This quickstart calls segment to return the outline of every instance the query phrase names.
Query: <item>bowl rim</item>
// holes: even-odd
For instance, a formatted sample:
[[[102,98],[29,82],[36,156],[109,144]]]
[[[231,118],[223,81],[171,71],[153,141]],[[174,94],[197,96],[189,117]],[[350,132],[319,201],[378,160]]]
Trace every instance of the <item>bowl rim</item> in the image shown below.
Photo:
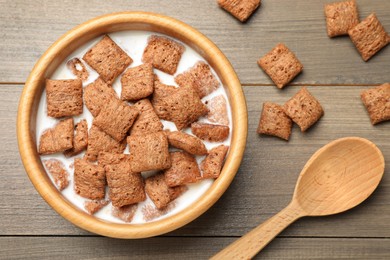
[[[160,235],[172,231],[185,225],[201,215],[215,203],[227,189],[237,172],[244,153],[247,135],[247,111],[245,99],[240,82],[230,62],[214,43],[201,33],[185,23],[170,17],[150,12],[118,12],[96,17],[72,29],[59,38],[41,57],[35,65],[26,82],[20,97],[17,120],[17,135],[19,151],[23,165],[33,185],[45,201],[60,215],[75,225],[88,231],[108,237],[123,238],[145,238]],[[200,53],[210,64],[217,73],[226,88],[231,107],[233,124],[231,146],[220,176],[204,194],[195,202],[181,211],[169,217],[156,221],[143,224],[127,224],[113,223],[94,217],[79,209],[65,198],[61,194],[52,183],[43,167],[41,160],[37,152],[35,137],[36,129],[34,119],[36,115],[34,107],[42,92],[44,79],[52,74],[48,66],[56,68],[69,54],[82,45],[81,40],[85,43],[89,40],[103,34],[122,30],[132,26],[140,26],[136,30],[145,30],[159,32],[175,38],[184,42]]]

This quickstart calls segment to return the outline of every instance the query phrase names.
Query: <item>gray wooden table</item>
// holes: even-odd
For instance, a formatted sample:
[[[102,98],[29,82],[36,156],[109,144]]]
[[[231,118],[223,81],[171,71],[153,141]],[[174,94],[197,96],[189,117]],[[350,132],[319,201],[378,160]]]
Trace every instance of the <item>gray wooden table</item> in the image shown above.
[[[375,142],[384,154],[386,162],[390,166],[390,122],[372,126],[359,97],[361,90],[386,82],[390,82],[390,46],[383,50],[368,62],[364,63],[348,37],[329,39],[326,34],[323,5],[327,1],[313,0],[263,0],[263,5],[245,25],[240,23],[218,8],[214,0],[185,1],[181,0],[131,0],[90,1],[76,0],[56,1],[0,0],[0,165],[0,258],[8,259],[17,258],[108,258],[207,258],[277,212],[288,204],[298,175],[304,164],[316,150],[333,139],[348,136],[362,136]],[[62,218],[47,205],[35,190],[26,175],[18,154],[15,130],[18,101],[25,81],[35,62],[54,41],[71,28],[95,16],[124,10],[137,10],[157,12],[177,18],[195,27],[216,43],[230,60],[240,77],[247,100],[249,116],[249,132],[245,156],[237,176],[226,193],[210,210],[193,222],[178,230],[160,237],[141,240],[118,240],[97,236],[77,228]],[[384,177],[377,191],[365,203],[346,213],[329,217],[301,219],[286,230],[258,256],[267,259],[317,259],[321,258],[380,259],[390,259],[390,167],[387,167]],[[325,110],[325,115],[314,127],[304,134],[294,125],[290,142],[286,142],[270,137],[260,137],[255,133],[263,101],[285,102],[302,86],[306,86],[319,99]],[[256,60],[279,42],[284,42],[294,51],[304,65],[304,72],[295,79],[294,83],[282,90],[276,89],[270,80],[257,66]],[[390,1],[380,0],[357,0],[361,19],[375,11],[386,30],[390,33]]]

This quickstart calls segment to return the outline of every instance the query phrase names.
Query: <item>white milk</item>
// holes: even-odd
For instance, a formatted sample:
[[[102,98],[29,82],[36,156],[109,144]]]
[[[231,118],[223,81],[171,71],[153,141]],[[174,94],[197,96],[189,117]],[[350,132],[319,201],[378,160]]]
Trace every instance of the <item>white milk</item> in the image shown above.
[[[109,34],[110,37],[133,59],[133,63],[128,67],[134,67],[142,64],[142,55],[149,36],[156,33],[145,31],[123,31]],[[193,184],[187,185],[189,189],[176,200],[176,206],[166,214],[152,220],[153,221],[168,217],[177,213],[188,207],[197,200],[209,189],[213,182],[212,178]],[[62,191],[63,196],[79,208],[84,211],[84,202],[86,199],[74,193],[73,170],[73,162],[75,157],[84,157],[84,152],[74,157],[68,159],[61,153],[40,156],[42,160],[54,158],[63,162],[70,174],[70,179],[69,186]],[[162,83],[177,86],[174,80],[174,76],[181,73],[191,67],[199,60],[206,62],[200,55],[184,43],[182,43],[185,47],[185,51],[182,56],[176,74],[172,76],[161,71],[154,69],[154,71],[159,77]],[[71,79],[76,78],[66,66],[66,62],[72,58],[77,57],[81,60],[83,55],[103,37],[98,37],[84,45],[67,57],[52,75],[51,79]],[[45,129],[55,126],[58,120],[47,116],[45,90],[42,94],[38,110],[37,119],[37,141]],[[123,221],[111,215],[111,203],[94,215],[98,218],[117,223],[124,223]],[[146,222],[141,211],[144,206],[149,204],[154,205],[148,196],[145,201],[138,204],[138,208],[131,224],[141,224]],[[232,130],[232,123],[231,112],[228,98],[222,84],[217,90],[202,99],[203,103],[213,97],[222,94],[226,99],[228,103],[228,113],[230,125],[229,125]],[[88,109],[84,105],[84,114],[74,117],[75,123],[79,122],[83,117],[87,120],[89,128],[91,127],[93,118]],[[84,62],[90,75],[87,81],[83,82],[84,87],[95,80],[99,75]],[[231,137],[231,132],[229,138],[222,143],[216,143],[204,142],[207,148],[210,149],[221,144],[230,145]],[[121,91],[120,76],[113,82],[113,86],[119,97]],[[163,121],[164,129],[177,130],[173,122]],[[196,156],[198,164],[203,160],[205,156]],[[151,175],[151,172],[141,173],[145,177]],[[208,122],[207,118],[201,118],[200,121],[204,122]],[[190,128],[186,128],[185,132],[191,134]],[[127,146],[125,153],[129,152]],[[217,76],[213,70],[214,75]]]

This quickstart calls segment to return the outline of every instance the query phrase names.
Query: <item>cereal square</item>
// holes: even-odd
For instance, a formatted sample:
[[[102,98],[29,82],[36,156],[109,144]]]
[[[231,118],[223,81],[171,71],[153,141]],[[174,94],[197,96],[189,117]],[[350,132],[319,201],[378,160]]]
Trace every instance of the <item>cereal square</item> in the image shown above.
[[[325,12],[327,27],[327,33],[329,37],[333,37],[343,35],[347,35],[349,30],[356,26],[359,22],[358,10],[355,0],[345,1],[326,4],[324,8]]]
[[[186,152],[170,152],[172,162],[172,166],[168,169],[164,171],[165,181],[169,187],[173,187],[195,182],[201,177],[198,165],[194,157]]]
[[[167,110],[167,106],[165,100],[165,99],[171,95],[176,92],[176,87],[168,85],[162,84],[159,80],[155,80],[154,85],[154,91],[153,96],[151,101],[156,113],[160,119],[166,120],[170,120],[169,115]]]
[[[88,199],[95,200],[104,199],[105,195],[106,176],[103,167],[91,163],[84,159],[76,158],[74,161],[74,187],[76,194]]]
[[[256,9],[260,6],[261,2],[261,0],[218,0],[218,3],[220,7],[224,9],[230,13],[240,21],[245,22]]]
[[[303,70],[303,66],[294,54],[284,44],[280,43],[273,49],[263,57],[258,60],[258,64],[268,75],[276,85],[278,88],[282,88],[285,86]]]
[[[103,80],[109,84],[112,84],[117,77],[134,61],[106,34],[99,42],[88,51],[87,51],[83,57],[83,60],[98,73]]]
[[[381,86],[365,90],[361,94],[361,98],[369,114],[371,122],[374,125],[380,122],[390,120],[390,83],[386,83]]]
[[[191,154],[196,155],[206,155],[208,152],[203,142],[198,138],[194,136],[178,131],[172,131],[174,132],[169,132],[167,133],[168,141],[170,145],[183,150]]]
[[[208,112],[207,106],[203,104],[194,89],[190,86],[184,86],[179,88],[171,95],[165,98],[166,105],[166,109],[169,116],[169,120],[174,122],[178,130],[182,130],[194,122],[200,117],[206,115]]]
[[[229,148],[228,146],[223,145],[219,145],[219,146],[213,148],[209,151],[209,155],[201,162],[202,179],[210,178],[218,178],[220,174],[225,157]]]
[[[121,79],[122,88],[121,97],[122,100],[132,101],[136,101],[147,97],[153,93],[154,87],[154,77],[153,68],[151,64],[146,63],[139,66],[132,68],[127,69],[122,76]]]
[[[91,129],[89,130],[87,151],[85,157],[90,161],[96,161],[99,153],[102,152],[121,153],[125,150],[126,146],[125,140],[121,142],[117,141],[96,126],[92,125]]]
[[[169,155],[168,146],[168,141],[165,133],[161,132],[151,133],[140,136],[130,136],[126,139],[129,145],[130,155],[130,160],[132,164],[132,168],[133,172],[139,172],[153,170],[161,170],[169,168],[171,165],[171,160]]]
[[[146,198],[144,187],[144,182],[141,174],[136,172],[132,171],[128,157],[121,157],[117,164],[110,164],[105,166],[106,175],[107,181],[109,188],[109,196],[111,200],[114,207],[120,207],[140,202],[145,200]]]
[[[229,120],[227,108],[227,103],[225,97],[222,95],[218,95],[209,100],[205,102],[209,110],[209,111],[207,115],[207,119],[212,122],[215,123],[223,125],[229,125]]]
[[[117,164],[125,160],[129,161],[130,158],[128,154],[117,153],[105,152],[100,152],[98,156],[98,164],[102,166],[103,167],[107,166],[105,165]]]
[[[180,74],[175,77],[175,81],[178,85],[182,87],[188,85],[192,86],[194,90],[198,93],[199,97],[202,98],[206,96],[218,88],[220,84],[216,77],[212,73],[209,65],[202,61],[199,61],[192,67],[186,71]]]
[[[84,119],[77,123],[75,127],[75,131],[73,141],[73,148],[70,149],[65,151],[64,154],[66,157],[70,157],[78,154],[87,148],[88,142],[88,125],[86,119]]]
[[[117,218],[122,220],[127,223],[130,223],[132,220],[137,210],[138,206],[138,204],[131,204],[133,205],[129,205],[118,208],[116,207],[112,207],[112,215]]]
[[[152,35],[148,38],[148,42],[143,54],[142,61],[145,63],[149,63],[153,65],[153,67],[171,75],[175,74],[176,71],[183,52],[184,52],[185,48],[183,45],[169,38],[161,36]]]
[[[284,113],[283,107],[277,104],[269,102],[264,102],[263,107],[257,131],[256,133],[269,135],[276,136],[285,140],[289,140],[290,134],[291,134],[292,122],[290,118]]]
[[[193,134],[203,140],[206,140],[212,142],[221,142],[227,139],[229,135],[230,128],[228,126],[222,125],[217,125],[204,123],[200,123],[196,122],[191,125],[191,130]]]
[[[47,111],[48,116],[58,118],[62,117],[69,116],[79,115],[83,113],[83,95],[82,82],[80,79],[62,80],[54,80],[46,79],[46,89]]]
[[[48,160],[44,160],[43,162],[49,174],[51,175],[58,190],[61,191],[66,188],[69,184],[69,174],[64,165],[60,160],[54,159],[50,159]]]
[[[145,190],[148,195],[156,206],[156,208],[161,209],[166,207],[171,201],[175,199],[179,196],[186,190],[186,186],[169,187],[165,181],[165,177],[163,173],[159,173],[146,179],[145,184]]]
[[[89,73],[86,68],[84,64],[79,58],[76,57],[69,60],[68,60],[66,64],[68,69],[72,71],[72,72],[75,76],[83,81],[85,81],[88,79],[89,75]]]
[[[357,25],[352,29],[348,31],[349,36],[357,49],[361,55],[364,61],[367,61],[381,49],[385,47],[390,41],[390,37],[387,33],[382,25],[373,12],[365,19]]]
[[[84,203],[84,207],[87,212],[91,215],[95,214],[97,212],[104,207],[109,204],[110,201],[108,200],[103,199],[101,200],[95,200],[85,201]]]
[[[300,91],[296,93],[293,97],[284,104],[283,108],[285,113],[300,127],[302,132],[306,131],[309,128],[315,123],[323,116],[324,112],[322,107],[318,100],[313,96],[311,94],[304,86]]]
[[[40,138],[39,147],[39,154],[51,154],[64,151],[73,148],[74,125],[73,118],[63,119],[52,128],[45,130],[42,134]]]
[[[155,111],[149,99],[143,99],[135,103],[134,107],[137,108],[140,113],[139,115],[133,124],[130,130],[130,135],[141,135],[147,133],[151,133],[161,131],[163,130],[163,125],[160,120]]]
[[[129,106],[126,102],[114,99],[111,99],[101,110],[97,117],[94,119],[93,124],[98,127],[119,142],[123,140],[126,136],[130,128],[137,117],[139,113],[138,109],[133,106]]]
[[[114,99],[118,99],[118,98],[114,89],[100,78],[98,78],[92,83],[85,87],[84,92],[84,102],[86,106],[93,116],[95,117],[99,114],[101,109],[111,100]]]

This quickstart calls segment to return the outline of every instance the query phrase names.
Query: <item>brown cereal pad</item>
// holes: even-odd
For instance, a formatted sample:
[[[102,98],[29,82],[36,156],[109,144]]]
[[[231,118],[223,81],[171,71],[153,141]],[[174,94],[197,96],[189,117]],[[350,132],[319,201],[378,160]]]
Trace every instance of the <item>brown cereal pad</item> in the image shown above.
[[[263,57],[258,60],[258,64],[267,74],[277,86],[278,88],[282,88],[285,86],[303,70],[303,66],[293,53],[284,44],[280,43],[278,45]]]
[[[385,47],[390,41],[390,37],[387,33],[382,25],[373,12],[365,19],[357,25],[352,29],[348,31],[349,36],[357,49],[361,55],[364,61],[367,61],[381,49]]]
[[[130,157],[128,154],[117,153],[105,152],[100,152],[98,155],[98,164],[102,166],[103,167],[107,166],[105,165],[117,164],[121,163],[123,161],[129,161]]]
[[[155,80],[154,87],[154,91],[153,96],[151,101],[156,113],[160,119],[167,120],[171,119],[170,118],[167,109],[167,105],[165,101],[165,99],[171,95],[175,92],[177,88],[173,86],[167,85],[164,84],[157,80]]]
[[[169,168],[171,165],[171,160],[169,155],[168,146],[168,141],[166,135],[162,131],[160,132],[146,134],[142,136],[130,136],[126,139],[129,145],[130,154],[130,158],[133,172],[139,172],[153,170],[161,170]]]
[[[135,214],[138,207],[138,204],[132,204],[134,205],[129,205],[118,208],[116,207],[112,207],[112,215],[122,220],[127,223],[130,223],[132,220]]]
[[[130,135],[142,135],[146,133],[150,133],[162,131],[163,129],[163,125],[160,120],[155,111],[149,99],[143,99],[135,103],[134,107],[137,108],[140,113],[139,115],[133,124],[130,130]]]
[[[359,22],[359,18],[357,6],[355,0],[345,1],[326,4],[324,8],[327,26],[327,33],[329,37],[333,37],[343,35],[347,35],[349,30],[356,26]]]
[[[212,73],[209,65],[202,61],[199,61],[192,67],[186,71],[180,74],[175,77],[175,82],[181,87],[188,85],[192,86],[195,91],[196,91],[200,98],[202,98],[206,96],[218,88],[220,84],[216,77]]]
[[[380,122],[390,120],[390,83],[386,83],[381,86],[365,90],[361,94],[361,98],[369,114],[371,122],[374,125]]]
[[[230,13],[240,21],[245,22],[256,9],[260,6],[261,2],[261,0],[218,0],[218,3],[220,7],[224,9]]]
[[[175,74],[182,55],[185,49],[183,45],[169,38],[161,36],[152,35],[148,38],[148,42],[143,54],[142,61],[145,63],[149,63],[153,65],[153,67],[171,75]]]
[[[109,84],[112,84],[117,77],[134,61],[106,34],[98,43],[85,53],[83,60],[98,73],[103,80]]]
[[[122,89],[121,94],[121,99],[129,101],[136,101],[147,97],[153,93],[154,87],[154,77],[153,68],[151,64],[146,63],[139,66],[127,69],[124,73],[121,78]]]
[[[76,194],[88,199],[95,200],[104,199],[105,195],[106,176],[103,167],[91,163],[84,159],[76,158],[74,161],[74,187]]]
[[[44,160],[43,162],[48,172],[52,177],[56,186],[60,192],[61,191],[64,190],[69,184],[69,174],[64,165],[60,160],[54,159],[50,159],[48,160]]]
[[[306,131],[309,128],[320,119],[324,115],[324,111],[321,105],[317,99],[309,93],[310,92],[304,87],[299,91],[289,100],[285,103],[283,107],[284,111],[300,128],[302,132]]]
[[[108,200],[103,199],[101,200],[95,200],[85,201],[84,203],[84,207],[87,212],[91,215],[95,214],[97,212],[104,207],[109,204],[110,201]]]
[[[89,131],[88,142],[87,153],[86,151],[85,157],[90,161],[96,161],[99,153],[102,152],[121,153],[125,150],[126,146],[126,141],[119,142],[114,139],[96,126],[92,125]]]
[[[45,154],[51,154],[64,151],[73,148],[74,125],[73,118],[69,118],[60,121],[52,128],[45,130],[40,137],[38,153],[42,155]]]
[[[205,102],[209,110],[209,111],[207,115],[207,119],[212,122],[215,123],[223,125],[229,125],[229,120],[227,108],[227,103],[225,97],[222,95],[218,95],[209,100]]]
[[[88,79],[89,75],[89,73],[86,68],[84,64],[79,58],[75,57],[67,61],[66,66],[67,64],[68,69],[70,69],[75,76],[83,81],[85,81]]]
[[[183,150],[191,154],[196,155],[206,155],[208,152],[203,142],[198,138],[194,136],[178,131],[174,131],[172,132],[167,132],[168,141],[170,145]]]
[[[197,162],[193,156],[185,152],[170,152],[172,162],[172,166],[168,169],[164,171],[165,181],[169,187],[173,187],[195,182],[201,177]]]
[[[67,157],[75,156],[87,148],[88,142],[88,125],[86,119],[83,119],[75,125],[75,132],[73,140],[73,148],[70,149],[65,151],[64,154]]]
[[[219,146],[212,148],[209,152],[208,156],[202,161],[200,166],[202,173],[202,179],[211,178],[218,178],[221,172],[222,166],[226,155],[228,151],[229,147],[224,145],[219,145]]]
[[[263,107],[257,131],[256,133],[269,135],[276,136],[285,140],[289,140],[291,132],[292,125],[292,121],[285,113],[282,106],[274,103],[268,102],[263,103]]]
[[[84,102],[86,106],[93,116],[95,117],[99,114],[101,109],[111,100],[114,99],[118,99],[118,98],[115,91],[111,86],[106,83],[99,77],[98,79],[97,79],[92,83],[85,87],[84,92]]]
[[[93,124],[98,127],[119,142],[123,140],[126,136],[128,131],[139,114],[138,108],[128,105],[126,102],[114,99],[111,99],[102,109],[98,115],[93,121]]]
[[[229,135],[230,128],[228,126],[222,125],[209,124],[205,123],[200,123],[196,122],[191,125],[191,130],[193,134],[203,140],[206,140],[212,142],[221,142],[227,139]]]
[[[62,80],[56,80],[46,79],[46,89],[47,111],[48,116],[56,118],[64,117],[69,116],[79,115],[83,113],[83,95],[82,82],[80,79]]]

